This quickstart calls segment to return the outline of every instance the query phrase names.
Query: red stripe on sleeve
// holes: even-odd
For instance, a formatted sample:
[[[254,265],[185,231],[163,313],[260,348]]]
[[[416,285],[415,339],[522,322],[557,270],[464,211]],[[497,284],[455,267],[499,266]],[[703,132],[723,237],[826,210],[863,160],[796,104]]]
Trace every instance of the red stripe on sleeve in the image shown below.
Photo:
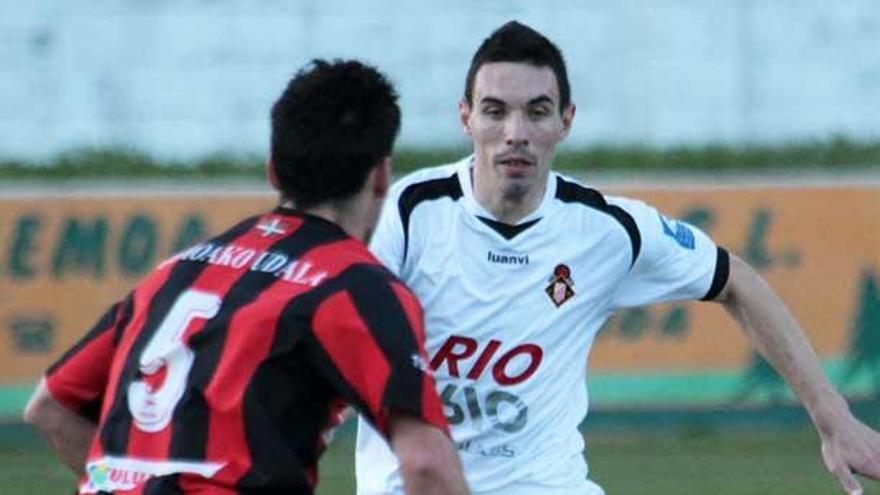
[[[102,396],[107,382],[110,366],[115,349],[114,336],[115,324],[105,329],[46,377],[46,384],[53,397],[64,406],[73,411],[78,411],[82,407]]]
[[[318,341],[330,357],[332,363],[342,375],[347,384],[353,388],[359,399],[367,405],[369,412],[376,421],[376,427],[387,434],[387,422],[382,410],[382,400],[391,369],[382,351],[373,338],[365,323],[359,315],[349,294],[343,291],[327,298],[317,309],[312,321],[313,331]]]

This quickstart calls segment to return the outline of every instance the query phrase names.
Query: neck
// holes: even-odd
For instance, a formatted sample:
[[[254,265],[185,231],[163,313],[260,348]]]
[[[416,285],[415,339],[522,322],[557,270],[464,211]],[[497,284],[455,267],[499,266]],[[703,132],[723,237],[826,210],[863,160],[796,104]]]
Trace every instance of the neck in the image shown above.
[[[491,178],[484,167],[475,166],[471,170],[474,196],[477,202],[494,216],[497,221],[509,224],[515,224],[536,210],[543,199],[546,190],[547,178],[529,183],[525,181],[521,184],[511,183],[505,184]]]
[[[355,201],[324,203],[310,208],[302,209],[303,212],[323,219],[331,222],[337,225],[341,228],[350,236],[360,240],[366,243],[370,231],[364,218],[363,211]],[[290,201],[282,201],[281,206],[289,208],[296,208],[294,203]]]

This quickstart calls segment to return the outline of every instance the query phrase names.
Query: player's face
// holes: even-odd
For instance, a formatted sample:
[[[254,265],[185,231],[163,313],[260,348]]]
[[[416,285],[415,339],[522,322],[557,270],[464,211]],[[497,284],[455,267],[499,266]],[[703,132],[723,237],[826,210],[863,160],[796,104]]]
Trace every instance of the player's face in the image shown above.
[[[462,121],[466,133],[474,140],[475,167],[482,167],[484,172],[503,195],[512,197],[539,188],[543,191],[557,144],[567,136],[574,113],[574,106],[570,105],[560,113],[558,84],[554,72],[548,67],[539,67],[526,63],[494,62],[482,65],[475,77],[472,90],[472,106],[462,100],[460,107]]]

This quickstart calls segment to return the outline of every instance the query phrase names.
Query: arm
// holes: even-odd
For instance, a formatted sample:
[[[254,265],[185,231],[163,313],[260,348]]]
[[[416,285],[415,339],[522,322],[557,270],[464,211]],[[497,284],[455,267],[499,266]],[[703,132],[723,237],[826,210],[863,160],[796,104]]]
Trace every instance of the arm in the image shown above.
[[[469,493],[462,471],[462,467],[456,451],[451,441],[441,429],[410,415],[393,413],[389,419],[389,426],[391,445],[399,460],[406,493],[424,495],[465,495]]]
[[[52,449],[62,461],[78,474],[83,473],[92,438],[96,430],[101,401],[108,378],[113,355],[115,351],[117,333],[129,320],[132,310],[133,300],[131,296],[111,307],[82,339],[49,368],[45,376],[39,383],[24,412],[25,421],[35,426],[48,440]]]
[[[97,425],[65,407],[53,397],[45,384],[45,380],[41,380],[24,411],[24,420],[35,427],[48,441],[53,452],[69,467],[77,474],[84,472],[85,464],[92,439],[95,433]]]
[[[853,416],[845,400],[834,387],[821,369],[818,358],[800,327],[779,297],[758,273],[738,257],[731,255],[729,282],[717,299],[736,320],[755,347],[785,379],[801,400],[820,435],[822,456],[828,468],[839,480],[849,495],[862,494],[862,488],[852,473],[858,473],[873,479],[880,479],[880,435]]]

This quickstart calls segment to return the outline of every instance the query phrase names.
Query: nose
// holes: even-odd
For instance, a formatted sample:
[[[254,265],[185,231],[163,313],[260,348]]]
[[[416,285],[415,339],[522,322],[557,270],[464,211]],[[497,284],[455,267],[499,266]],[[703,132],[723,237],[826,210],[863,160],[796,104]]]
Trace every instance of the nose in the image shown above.
[[[528,133],[528,123],[524,116],[519,112],[512,112],[505,123],[505,141],[508,146],[515,147],[524,147],[529,144]]]

